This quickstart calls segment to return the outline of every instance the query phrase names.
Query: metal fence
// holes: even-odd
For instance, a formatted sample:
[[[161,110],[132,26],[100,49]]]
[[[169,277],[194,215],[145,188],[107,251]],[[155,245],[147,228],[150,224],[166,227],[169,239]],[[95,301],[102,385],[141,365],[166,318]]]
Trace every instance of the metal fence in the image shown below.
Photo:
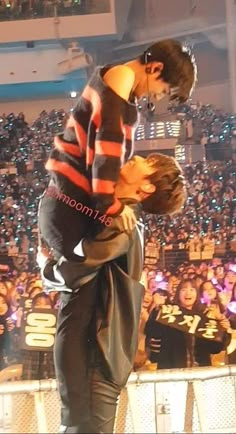
[[[201,368],[170,370],[146,371],[131,374],[127,386],[122,392],[117,413],[115,432],[120,433],[230,433],[236,433],[236,365],[217,368]],[[29,381],[7,382],[0,384],[0,433],[54,433],[58,431],[60,409],[55,380],[44,380],[40,381]]]

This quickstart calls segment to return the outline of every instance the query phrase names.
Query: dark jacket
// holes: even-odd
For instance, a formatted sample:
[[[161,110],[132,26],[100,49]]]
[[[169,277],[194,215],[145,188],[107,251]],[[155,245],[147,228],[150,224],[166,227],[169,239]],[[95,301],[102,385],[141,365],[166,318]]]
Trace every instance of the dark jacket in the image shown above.
[[[84,255],[81,262],[75,262],[62,259],[56,263],[55,261],[49,261],[43,271],[43,278],[47,279],[47,284],[51,281],[53,285],[63,290],[70,289],[74,291],[90,280],[92,286],[95,280],[99,282],[99,301],[97,307],[97,341],[110,374],[109,379],[121,387],[125,385],[132,369],[138,342],[138,330],[144,291],[144,287],[139,282],[141,276],[143,264],[143,252],[142,233],[139,222],[131,233],[121,232],[119,217],[113,220],[112,225],[99,234],[95,240],[84,240],[81,247]],[[137,217],[140,217],[141,209],[136,203],[133,207]],[[61,288],[58,282],[61,281]]]
[[[230,322],[231,328],[233,329],[232,344],[229,349],[228,358],[228,363],[231,364],[236,364],[236,349],[235,340],[234,335],[235,337],[236,323],[236,314],[231,312],[228,310],[226,314],[226,315]]]

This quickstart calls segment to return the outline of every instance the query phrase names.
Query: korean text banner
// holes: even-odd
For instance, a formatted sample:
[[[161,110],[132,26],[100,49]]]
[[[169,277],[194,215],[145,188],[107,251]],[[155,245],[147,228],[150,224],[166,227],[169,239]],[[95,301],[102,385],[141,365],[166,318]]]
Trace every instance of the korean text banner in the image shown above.
[[[206,339],[214,341],[218,341],[222,342],[225,332],[218,321],[213,319],[208,318],[206,314],[197,312],[193,313],[186,314],[186,310],[182,313],[181,307],[177,305],[164,305],[160,307],[157,316],[155,320],[163,324],[177,329],[185,333],[193,334],[197,337]]]
[[[56,328],[57,316],[57,310],[47,309],[33,308],[31,309],[26,309],[23,316],[22,320],[21,335],[21,348],[32,351],[52,351],[54,344]]]

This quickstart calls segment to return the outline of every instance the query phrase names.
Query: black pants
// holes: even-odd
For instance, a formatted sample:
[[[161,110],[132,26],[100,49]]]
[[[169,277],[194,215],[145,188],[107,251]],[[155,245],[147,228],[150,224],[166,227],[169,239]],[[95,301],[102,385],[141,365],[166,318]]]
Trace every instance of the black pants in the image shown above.
[[[95,311],[97,296],[96,289],[98,285],[95,278],[92,283],[90,282],[82,287],[77,293],[69,294],[62,293],[61,298],[61,308],[59,312],[58,319],[57,333],[54,350],[56,374],[58,382],[58,387],[62,405],[61,416],[61,421],[62,425],[73,426],[78,426],[81,433],[112,433],[115,417],[117,400],[121,390],[116,385],[109,381],[109,376],[102,358],[96,348]]]
[[[42,241],[49,247],[53,249],[55,259],[64,256],[70,259],[76,259],[73,254],[73,249],[87,233],[93,222],[93,220],[86,215],[69,206],[69,205],[56,197],[53,197],[48,194],[46,189],[40,201],[38,212],[38,220],[39,234]],[[82,196],[81,201],[88,202],[87,196]]]
[[[118,400],[121,390],[119,387],[107,379],[103,371],[103,365],[98,367],[94,367],[91,371],[90,381],[91,403],[91,412],[92,428],[91,433],[105,433],[109,434],[113,433],[117,406]]]

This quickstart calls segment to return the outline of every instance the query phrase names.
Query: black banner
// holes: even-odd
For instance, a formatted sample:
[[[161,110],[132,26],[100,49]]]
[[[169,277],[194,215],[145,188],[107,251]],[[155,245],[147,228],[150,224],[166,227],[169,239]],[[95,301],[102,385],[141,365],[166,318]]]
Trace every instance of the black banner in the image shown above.
[[[57,316],[57,311],[50,309],[33,308],[31,309],[25,309],[22,320],[21,329],[21,348],[32,351],[52,351],[54,345],[56,328]]]
[[[164,305],[160,307],[157,316],[155,320],[163,324],[177,329],[185,333],[193,334],[198,337],[214,341],[218,341],[222,342],[225,331],[220,325],[219,321],[212,319],[208,318],[206,314],[202,313],[187,314],[182,312],[181,307],[177,305]]]

